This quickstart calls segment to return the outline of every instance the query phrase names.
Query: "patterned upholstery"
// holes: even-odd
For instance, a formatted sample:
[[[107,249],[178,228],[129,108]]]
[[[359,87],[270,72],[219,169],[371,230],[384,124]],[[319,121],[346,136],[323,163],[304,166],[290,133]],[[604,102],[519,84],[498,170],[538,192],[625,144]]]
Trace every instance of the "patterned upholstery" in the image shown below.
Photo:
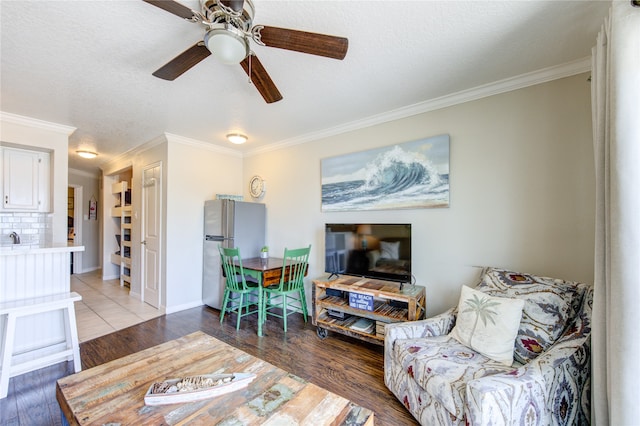
[[[397,341],[394,350],[397,359],[408,374],[422,388],[431,394],[450,413],[459,418],[463,417],[466,383],[485,376],[512,371],[513,368],[492,360],[468,348],[451,337],[446,335],[419,339],[410,339]]]
[[[593,288],[589,285],[490,268],[485,271],[477,289],[496,296],[525,298],[525,306],[516,343],[517,360],[510,367],[491,360],[459,343],[448,335],[455,324],[456,313],[454,308],[440,315],[422,321],[388,324],[385,331],[385,384],[422,425],[500,425],[504,424],[547,425],[590,424],[590,326]],[[525,343],[534,338],[536,345]]]
[[[575,297],[578,283],[545,277],[538,277],[530,274],[518,273],[496,268],[487,268],[484,273],[481,281],[476,289],[493,296],[525,299],[525,304],[515,347],[514,358],[523,364],[534,359],[542,352],[548,349],[562,334],[574,309],[572,302],[580,299]]]

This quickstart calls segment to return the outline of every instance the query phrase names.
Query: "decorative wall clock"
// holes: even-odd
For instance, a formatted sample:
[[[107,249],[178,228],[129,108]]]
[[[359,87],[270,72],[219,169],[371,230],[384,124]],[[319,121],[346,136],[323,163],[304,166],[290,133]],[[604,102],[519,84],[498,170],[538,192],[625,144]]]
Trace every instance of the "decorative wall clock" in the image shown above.
[[[263,196],[266,190],[265,183],[262,177],[255,175],[250,180],[249,185],[249,189],[250,195],[254,198],[259,198]]]

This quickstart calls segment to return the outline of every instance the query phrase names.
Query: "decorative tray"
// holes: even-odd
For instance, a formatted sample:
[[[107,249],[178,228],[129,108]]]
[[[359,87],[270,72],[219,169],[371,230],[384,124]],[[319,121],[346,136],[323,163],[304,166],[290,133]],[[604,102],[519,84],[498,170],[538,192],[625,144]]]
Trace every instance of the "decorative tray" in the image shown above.
[[[234,373],[230,374],[217,374],[194,376],[182,378],[166,380],[162,382],[155,382],[149,388],[144,398],[146,405],[160,405],[189,402],[219,396],[246,387],[249,383],[255,379],[256,375],[249,373]]]

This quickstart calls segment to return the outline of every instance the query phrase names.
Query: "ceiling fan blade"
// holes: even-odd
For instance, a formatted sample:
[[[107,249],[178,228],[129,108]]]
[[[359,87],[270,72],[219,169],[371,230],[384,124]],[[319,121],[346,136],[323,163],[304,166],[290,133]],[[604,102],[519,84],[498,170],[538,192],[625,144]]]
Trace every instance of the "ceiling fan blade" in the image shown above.
[[[220,0],[220,3],[236,12],[242,12],[244,4],[244,0]]]
[[[283,98],[264,67],[255,55],[248,55],[240,64],[264,99],[268,103],[277,102]]]
[[[174,80],[210,55],[211,53],[202,42],[199,42],[186,50],[153,73],[154,76],[167,80]]]
[[[343,59],[347,53],[348,47],[348,38],[314,33],[268,26],[256,26],[256,31],[259,35],[254,37],[258,43],[262,42],[267,46],[290,50],[337,59]]]
[[[182,4],[172,0],[142,0],[155,6],[180,17],[185,19],[192,20],[197,19],[197,15],[194,11],[187,7]]]

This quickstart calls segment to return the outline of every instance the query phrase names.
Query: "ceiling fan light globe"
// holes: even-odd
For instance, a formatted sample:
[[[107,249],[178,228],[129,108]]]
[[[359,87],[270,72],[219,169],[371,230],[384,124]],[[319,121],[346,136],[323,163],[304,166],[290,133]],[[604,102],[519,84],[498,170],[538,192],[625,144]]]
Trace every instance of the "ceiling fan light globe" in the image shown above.
[[[213,29],[206,34],[204,40],[206,46],[218,60],[225,64],[238,64],[248,56],[249,52],[249,46],[245,38],[228,29]]]

